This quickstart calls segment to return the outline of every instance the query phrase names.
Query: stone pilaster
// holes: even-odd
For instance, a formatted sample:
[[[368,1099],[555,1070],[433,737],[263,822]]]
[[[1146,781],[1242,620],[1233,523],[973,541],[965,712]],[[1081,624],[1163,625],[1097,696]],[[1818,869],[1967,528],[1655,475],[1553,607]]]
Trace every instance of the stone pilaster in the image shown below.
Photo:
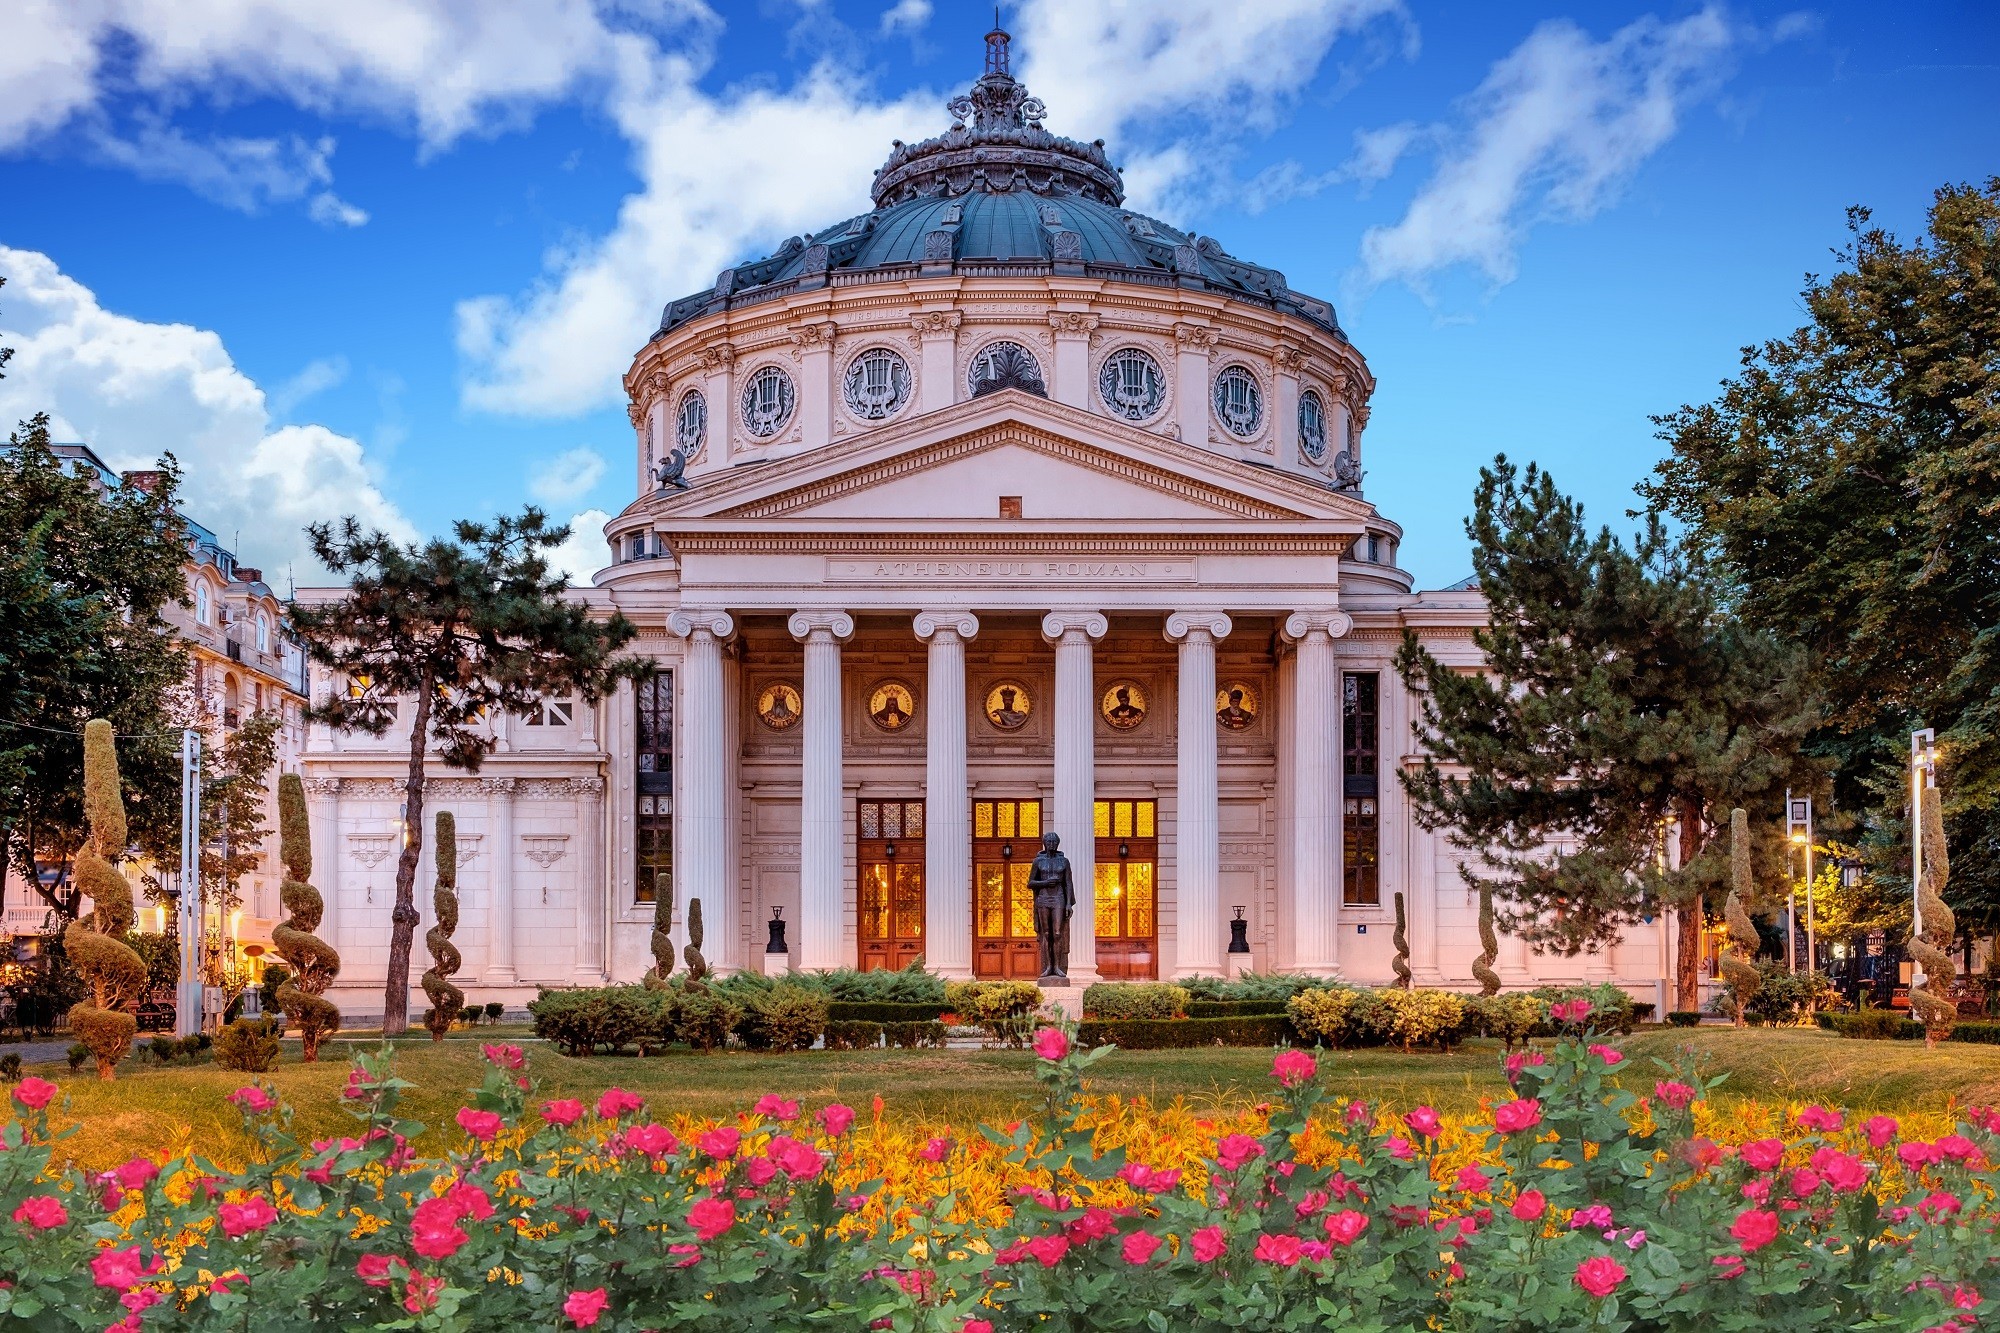
[[[956,368],[956,336],[962,320],[961,314],[955,311],[927,309],[912,317],[912,324],[919,338],[921,362],[918,384],[919,411],[929,412],[950,406],[960,395],[959,377]]]
[[[804,643],[801,802],[799,959],[802,970],[828,969],[842,964],[842,910],[845,882],[843,848],[844,825],[841,643],[854,634],[854,619],[843,610],[816,609],[794,612],[789,621],[790,633]]]
[[[1333,640],[1351,630],[1353,620],[1338,609],[1294,612],[1283,624],[1283,633],[1296,647],[1293,757],[1291,892],[1295,968],[1324,974],[1338,968],[1342,854],[1342,718],[1339,669]]]
[[[742,667],[739,651],[732,650],[724,654],[723,752],[725,757],[723,844],[723,879],[712,910],[705,903],[706,927],[711,964],[725,974],[740,970],[745,966],[745,923],[743,919],[742,858],[743,793],[741,783],[742,711],[741,689]]]
[[[980,624],[972,612],[961,610],[927,610],[914,617],[914,633],[929,644],[926,701],[926,892],[925,956],[928,969],[951,979],[971,978],[971,835],[967,765],[966,643],[976,636]]]
[[[1170,614],[1165,623],[1165,638],[1179,644],[1178,673],[1176,832],[1174,851],[1176,874],[1176,976],[1220,975],[1222,942],[1219,907],[1220,850],[1215,648],[1233,627],[1230,617],[1218,611],[1189,611]]]
[[[1213,328],[1181,322],[1173,327],[1178,350],[1175,392],[1176,414],[1180,437],[1185,442],[1204,446],[1209,439],[1210,401],[1211,390],[1209,373],[1210,355],[1217,342],[1217,333]]]
[[[668,631],[687,640],[676,723],[681,733],[682,772],[676,775],[676,917],[683,921],[690,897],[702,897],[705,916],[726,874],[726,782],[732,767],[726,745],[724,647],[736,627],[732,616],[724,610],[683,610],[668,616]]]
[[[493,837],[493,861],[489,872],[491,888],[486,934],[486,963],[482,979],[489,986],[512,986],[517,980],[515,945],[515,909],[513,883],[515,840],[513,822],[513,804],[516,782],[513,778],[480,778],[479,785],[487,806],[487,822]]]
[[[324,911],[317,936],[338,951],[340,947],[338,932],[343,915],[340,897],[344,842],[341,836],[341,780],[337,778],[305,778],[302,784],[308,798],[309,824],[314,855],[311,881],[321,894]],[[290,916],[280,905],[280,917]]]
[[[1050,369],[1052,377],[1048,386],[1053,400],[1075,407],[1089,409],[1092,391],[1089,358],[1090,339],[1099,322],[1098,315],[1077,311],[1057,311],[1049,313],[1049,321],[1055,342],[1055,363]]]
[[[1071,928],[1070,975],[1080,985],[1095,981],[1094,748],[1096,705],[1093,658],[1095,642],[1108,632],[1108,622],[1101,612],[1064,610],[1048,613],[1042,623],[1042,633],[1055,649],[1054,752],[1053,808],[1044,828],[1058,834],[1073,871],[1077,902]]]
[[[831,441],[834,385],[832,367],[835,325],[827,320],[798,326],[791,333],[800,369],[797,410],[799,414],[802,444],[808,448],[822,446]]]
[[[607,910],[604,846],[604,779],[594,774],[570,780],[568,786],[576,795],[576,818],[581,837],[581,852],[578,865],[575,911],[576,946],[572,973],[575,983],[581,986],[603,985],[608,976],[605,923]],[[579,703],[579,711],[588,711],[592,706]]]

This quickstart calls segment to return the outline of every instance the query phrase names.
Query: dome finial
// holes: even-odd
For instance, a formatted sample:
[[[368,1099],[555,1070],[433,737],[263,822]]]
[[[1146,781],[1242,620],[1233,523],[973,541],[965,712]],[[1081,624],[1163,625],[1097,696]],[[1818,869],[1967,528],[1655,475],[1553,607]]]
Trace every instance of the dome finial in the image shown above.
[[[985,37],[986,50],[984,74],[1010,76],[1010,35],[1001,27],[999,7],[996,3],[994,27]]]

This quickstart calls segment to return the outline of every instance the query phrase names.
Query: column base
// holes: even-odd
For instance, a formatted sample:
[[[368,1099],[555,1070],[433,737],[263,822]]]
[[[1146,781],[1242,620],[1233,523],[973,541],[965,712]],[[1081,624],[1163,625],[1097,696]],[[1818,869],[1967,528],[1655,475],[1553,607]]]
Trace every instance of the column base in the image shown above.
[[[489,968],[481,974],[480,983],[487,986],[512,986],[518,984],[516,971],[510,967],[504,968]]]

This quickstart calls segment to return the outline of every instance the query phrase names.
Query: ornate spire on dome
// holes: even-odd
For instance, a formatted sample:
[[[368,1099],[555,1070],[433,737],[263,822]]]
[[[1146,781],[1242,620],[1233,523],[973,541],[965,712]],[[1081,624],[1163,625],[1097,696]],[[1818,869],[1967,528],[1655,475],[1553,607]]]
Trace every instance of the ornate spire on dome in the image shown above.
[[[957,195],[979,190],[1002,192],[1020,188],[1037,194],[1076,193],[1117,206],[1123,202],[1122,178],[1108,160],[1101,139],[1089,144],[1052,134],[1041,127],[1047,107],[1010,73],[1010,36],[1001,26],[997,23],[985,38],[985,70],[969,91],[946,104],[954,122],[948,132],[912,146],[896,140],[889,159],[875,177],[872,194],[878,208],[916,197]]]

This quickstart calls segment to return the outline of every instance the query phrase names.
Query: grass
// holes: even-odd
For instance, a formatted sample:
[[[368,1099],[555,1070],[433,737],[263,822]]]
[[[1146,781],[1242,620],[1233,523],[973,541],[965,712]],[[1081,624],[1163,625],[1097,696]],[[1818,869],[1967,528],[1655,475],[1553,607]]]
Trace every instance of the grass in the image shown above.
[[[717,1116],[744,1109],[766,1091],[815,1105],[840,1099],[866,1112],[879,1092],[888,1120],[937,1126],[1005,1122],[1024,1114],[1035,1098],[1028,1053],[969,1050],[764,1054],[672,1052],[658,1057],[571,1059],[537,1043],[527,1050],[540,1097],[591,1096],[614,1084],[643,1093],[659,1115]],[[1648,1057],[1671,1058],[1692,1047],[1709,1073],[1728,1072],[1723,1100],[1820,1101],[1873,1111],[1938,1110],[1956,1102],[2000,1101],[2000,1047],[1849,1041],[1812,1029],[1649,1030],[1623,1040],[1627,1086],[1646,1092],[1659,1072]],[[60,1081],[71,1100],[68,1117],[88,1127],[64,1145],[80,1163],[95,1170],[137,1153],[193,1148],[220,1161],[240,1161],[251,1147],[224,1095],[250,1079],[209,1065],[169,1066],[132,1062],[112,1084],[58,1065],[35,1071]],[[1468,1113],[1504,1090],[1497,1043],[1478,1041],[1447,1056],[1372,1050],[1324,1054],[1322,1073],[1332,1090],[1399,1109],[1426,1103],[1448,1113]],[[1199,1051],[1118,1051],[1096,1066],[1091,1085],[1095,1093],[1217,1110],[1246,1106],[1268,1096],[1271,1052],[1259,1049],[1210,1048]],[[452,1114],[483,1073],[476,1040],[434,1043],[420,1035],[399,1041],[399,1074],[419,1085],[406,1099],[407,1114],[433,1127],[416,1145],[433,1153],[447,1146]],[[296,1112],[295,1130],[308,1138],[338,1135],[350,1126],[338,1099],[346,1078],[345,1051],[335,1042],[316,1065],[297,1064],[295,1048],[270,1079]]]

